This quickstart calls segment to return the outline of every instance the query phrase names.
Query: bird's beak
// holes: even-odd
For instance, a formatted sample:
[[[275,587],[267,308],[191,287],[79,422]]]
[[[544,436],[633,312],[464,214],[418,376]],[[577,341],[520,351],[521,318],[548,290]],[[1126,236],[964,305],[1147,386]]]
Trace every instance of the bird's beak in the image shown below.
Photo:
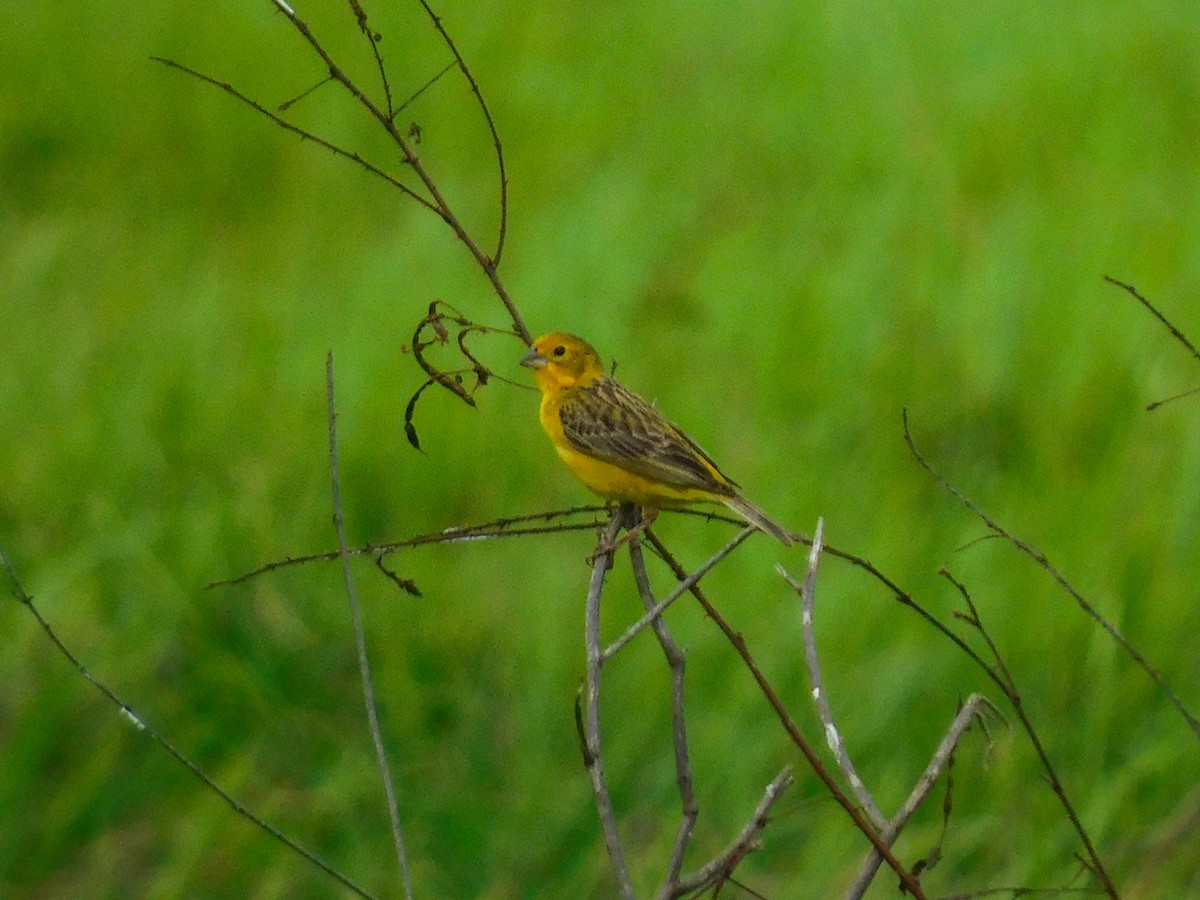
[[[520,365],[533,369],[544,368],[547,364],[547,360],[540,354],[536,348],[531,348],[520,361]]]

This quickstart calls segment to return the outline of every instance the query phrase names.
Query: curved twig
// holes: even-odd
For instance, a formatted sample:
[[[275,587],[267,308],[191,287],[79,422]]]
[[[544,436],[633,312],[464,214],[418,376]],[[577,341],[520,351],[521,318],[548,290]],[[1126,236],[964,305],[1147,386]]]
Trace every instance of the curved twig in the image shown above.
[[[614,542],[626,520],[628,509],[622,505],[613,510],[608,524],[598,540],[586,604],[585,627],[586,665],[584,708],[583,712],[585,761],[590,778],[609,856],[622,900],[633,900],[634,894],[628,867],[625,860],[615,813],[603,767],[600,712],[600,681],[603,662],[600,640],[600,607],[605,577],[612,565]]]
[[[507,197],[508,185],[502,145],[494,120],[477,82],[458,49],[456,44],[446,30],[440,17],[436,15],[425,0],[419,0],[420,4],[453,55],[458,67],[468,82],[487,124],[496,154],[500,192],[499,205],[500,213],[496,246],[488,261],[493,269],[499,266],[506,237],[507,227]]]
[[[801,598],[802,635],[813,700],[824,729],[827,743],[854,794],[877,828],[883,829],[888,822],[856,770],[834,720],[825,689],[818,656],[814,624],[815,584],[820,558],[823,551],[824,521],[819,517],[812,541],[805,580],[802,584],[792,577],[782,565],[776,564],[776,570]]]

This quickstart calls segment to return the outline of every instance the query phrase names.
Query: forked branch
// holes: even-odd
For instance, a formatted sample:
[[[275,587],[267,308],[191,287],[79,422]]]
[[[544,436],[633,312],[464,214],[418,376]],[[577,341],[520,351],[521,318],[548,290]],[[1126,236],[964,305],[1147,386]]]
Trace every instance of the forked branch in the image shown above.
[[[845,740],[836,724],[826,692],[820,666],[815,631],[815,593],[817,572],[824,547],[824,521],[819,519],[814,533],[804,583],[797,582],[781,565],[775,568],[801,598],[801,617],[806,663],[812,688],[813,701],[824,730],[827,742],[846,781],[890,848],[911,817],[925,800],[938,778],[947,770],[958,742],[971,724],[982,716],[983,709],[994,708],[982,695],[973,694],[957,715],[923,774],[900,811],[889,820],[882,813],[851,760]],[[863,896],[873,880],[883,860],[876,849],[872,849],[847,894],[848,900],[857,900]]]
[[[811,769],[856,827],[880,854],[900,880],[905,890],[918,900],[923,900],[925,895],[918,879],[897,858],[879,835],[877,830],[842,789],[798,727],[775,690],[762,672],[741,634],[729,624],[700,587],[694,584],[688,589],[733,647],[783,726],[791,741],[800,751]],[[646,528],[645,535],[679,581],[688,579],[687,573],[652,529]]]

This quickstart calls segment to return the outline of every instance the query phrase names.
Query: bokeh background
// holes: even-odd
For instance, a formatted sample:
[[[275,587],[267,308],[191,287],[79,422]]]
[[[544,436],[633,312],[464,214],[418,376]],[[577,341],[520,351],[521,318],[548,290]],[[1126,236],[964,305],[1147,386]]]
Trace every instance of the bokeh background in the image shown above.
[[[914,465],[901,440],[901,409],[930,460],[1006,525],[1037,546],[1154,662],[1194,712],[1200,702],[1200,407],[1195,397],[1147,414],[1145,404],[1197,384],[1197,362],[1103,273],[1134,283],[1191,335],[1200,335],[1200,21],[1193,2],[717,5],[653,2],[507,4],[488,1],[438,6],[489,99],[508,154],[511,209],[502,276],[534,332],[564,328],[587,335],[628,382],[685,425],[772,515],[807,531],[824,515],[830,542],[870,559],[942,617],[962,604],[935,572],[943,564],[970,586],[1084,822],[1125,897],[1179,897],[1200,894],[1198,742],[1157,689],[1041,570],[1000,541],[969,544],[985,530]],[[31,5],[0,30],[0,542],[53,627],[91,669],[244,803],[382,897],[399,894],[387,819],[363,718],[350,626],[336,565],[285,569],[233,590],[203,585],[285,556],[331,548],[323,357],[335,353],[345,509],[352,542],[379,541],[587,501],[538,430],[533,393],[493,383],[474,410],[431,392],[416,411],[426,456],[404,442],[403,408],[423,377],[402,347],[433,298],[501,327],[504,313],[445,225],[355,167],[283,132],[216,90],[148,61],[157,54],[200,68],[275,107],[319,81],[321,66],[269,3]],[[609,897],[613,889],[573,725],[590,534],[405,552],[391,561],[424,592],[408,598],[363,563],[356,571],[419,897]],[[227,808],[112,708],[57,654],[24,608],[0,603],[0,893],[7,897],[336,897],[343,891]],[[668,619],[688,652],[689,716],[701,813],[691,864],[724,847],[782,765],[797,762],[798,783],[738,878],[767,898],[837,896],[865,846],[803,766],[727,645],[693,605],[681,602]],[[887,810],[905,796],[963,696],[989,687],[962,655],[860,573],[827,559],[817,602],[827,688],[859,768]],[[931,894],[1070,882],[1080,847],[1018,731],[969,735],[955,763],[955,808],[941,864],[924,877]],[[677,824],[664,669],[657,646],[642,639],[620,656],[606,682],[607,765],[639,890],[656,884]],[[802,572],[803,553],[755,538],[705,583],[814,740],[794,598],[772,569],[778,560]],[[496,232],[497,188],[487,137],[463,83],[450,75],[403,114],[422,128],[421,154],[460,213],[486,244]],[[396,1],[371,7],[397,95],[415,91],[449,59],[417,9]],[[397,170],[396,155],[333,85],[295,105],[297,119]],[[342,3],[296,4],[350,71],[373,85],[369,53]],[[687,563],[704,559],[730,532],[723,525],[669,516],[659,530]],[[605,628],[615,633],[639,608],[621,565],[607,595]],[[934,801],[896,847],[910,863],[928,851],[941,828]],[[492,366],[521,380],[519,342],[499,336],[476,343]]]

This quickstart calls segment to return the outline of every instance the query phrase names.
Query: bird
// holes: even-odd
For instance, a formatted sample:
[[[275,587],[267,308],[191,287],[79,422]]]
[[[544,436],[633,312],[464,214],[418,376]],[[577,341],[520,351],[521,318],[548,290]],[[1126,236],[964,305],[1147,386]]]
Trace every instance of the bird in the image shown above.
[[[541,392],[540,421],[563,462],[592,491],[603,498],[636,505],[647,512],[642,521],[648,524],[660,509],[707,502],[724,504],[754,526],[790,547],[798,536],[775,522],[742,495],[737,484],[723,473],[708,453],[646,400],[607,375],[598,352],[585,339],[566,332],[551,332],[536,339],[519,364],[532,369]]]

